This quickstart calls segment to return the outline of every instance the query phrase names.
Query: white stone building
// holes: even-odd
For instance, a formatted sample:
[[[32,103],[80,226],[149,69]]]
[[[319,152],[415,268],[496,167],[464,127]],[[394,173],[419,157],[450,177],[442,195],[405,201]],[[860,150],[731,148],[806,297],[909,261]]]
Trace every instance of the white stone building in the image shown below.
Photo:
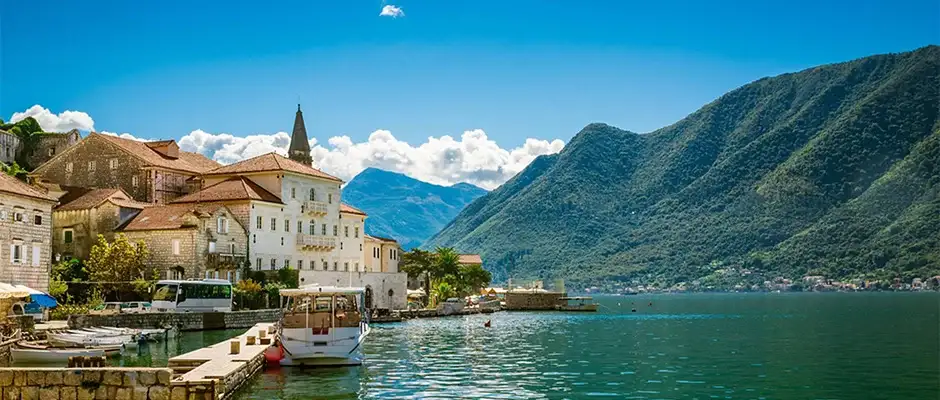
[[[8,175],[0,173],[0,281],[11,284],[20,284],[42,291],[48,291],[50,269],[52,254],[51,248],[52,230],[52,209],[57,201],[40,189],[22,182]]]

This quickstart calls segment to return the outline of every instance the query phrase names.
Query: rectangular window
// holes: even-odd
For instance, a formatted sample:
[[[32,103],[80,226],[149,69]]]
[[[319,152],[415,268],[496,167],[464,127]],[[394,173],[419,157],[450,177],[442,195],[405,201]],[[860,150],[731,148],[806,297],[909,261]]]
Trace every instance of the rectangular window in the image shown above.
[[[230,243],[229,246],[229,253],[234,255],[236,252],[236,246],[234,243]]]
[[[24,214],[23,213],[14,211],[13,216],[13,220],[16,222],[23,222],[24,218]]]
[[[292,199],[296,198],[296,188],[291,187],[291,197]]]
[[[328,203],[331,204],[332,204],[332,193],[328,194]]]
[[[261,216],[257,216],[256,219],[256,229],[261,230],[263,227],[263,219]]]
[[[290,259],[285,259],[284,262],[283,266],[285,269],[290,267]]]
[[[217,233],[228,233],[228,222],[227,218],[223,217],[219,217],[217,220]]]
[[[322,261],[322,266],[324,271],[328,270],[328,262],[326,261]]]
[[[40,215],[35,215],[34,218],[34,224],[37,225],[42,225],[42,216]]]
[[[358,227],[354,227],[354,237],[357,238],[359,237],[359,227],[357,226]]]
[[[346,226],[344,228],[344,235],[345,237],[349,237],[349,228],[350,227]]]
[[[68,243],[73,243],[73,236],[74,232],[70,229],[65,229],[67,230],[63,230],[63,243],[69,244]]]
[[[253,244],[256,243],[257,236],[258,235],[254,234],[252,236],[252,242]]]
[[[309,224],[309,233],[310,235],[314,235],[315,233],[315,228],[316,226],[313,220]]]
[[[274,258],[273,257],[270,261],[270,266],[272,270],[276,269],[276,259]]]
[[[309,188],[309,200],[311,201],[315,201],[315,189],[311,188],[310,190]]]
[[[338,229],[337,225],[333,225],[333,234],[334,236],[338,236]]]
[[[175,255],[180,255],[180,240],[178,239],[172,239],[172,254]]]
[[[73,162],[67,162],[66,167],[66,172],[72,172],[73,170]]]
[[[255,266],[257,270],[261,270],[262,260],[259,256],[259,258],[256,258],[256,262]]]
[[[302,233],[303,232],[302,227],[302,221],[298,220],[297,223],[297,228],[296,232],[298,233]]]
[[[338,262],[334,261],[333,265],[333,269],[334,271],[338,270]]]
[[[341,250],[342,250],[344,246],[343,247],[344,243],[344,242],[339,243],[341,244]]]
[[[110,158],[112,159],[109,159],[109,168],[113,170],[113,169],[117,169],[118,165],[118,159],[114,158]]]
[[[132,176],[132,186],[134,187],[138,187],[139,183],[139,177],[135,175],[136,176]]]
[[[96,161],[92,160],[90,162],[89,160],[87,164],[88,166],[88,171],[92,172],[96,170]]]
[[[22,263],[22,246],[14,244],[11,246],[10,257],[10,261],[15,264]]]
[[[40,261],[41,257],[40,253],[41,251],[40,247],[37,245],[33,245],[32,250],[31,265],[35,267],[40,265]]]
[[[359,264],[357,261],[355,264],[355,270],[358,271],[359,271]]]
[[[209,242],[208,251],[210,253],[215,253],[216,251],[216,242],[212,241]]]
[[[298,260],[297,264],[298,266],[298,270],[302,270],[303,268],[303,260]]]
[[[276,218],[271,218],[271,231],[276,231]]]
[[[289,225],[290,227],[289,219],[285,219],[284,222],[284,230],[285,232],[289,232]]]
[[[359,245],[359,251],[362,251],[363,250],[362,246],[364,245],[360,244]]]
[[[325,236],[326,234],[327,236],[327,224],[322,224],[322,227],[321,234]]]
[[[344,262],[344,271],[349,271],[349,264],[348,262]]]

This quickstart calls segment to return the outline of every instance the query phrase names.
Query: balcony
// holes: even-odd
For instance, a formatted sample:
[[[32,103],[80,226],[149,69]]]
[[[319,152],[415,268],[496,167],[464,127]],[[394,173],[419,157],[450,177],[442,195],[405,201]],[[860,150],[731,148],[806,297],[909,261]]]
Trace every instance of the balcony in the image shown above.
[[[326,215],[328,212],[328,204],[323,202],[306,200],[303,205],[303,212],[313,215]]]
[[[226,253],[208,253],[207,258],[206,269],[233,269],[242,266],[246,260],[246,256]]]
[[[297,234],[297,245],[303,249],[312,250],[329,251],[336,247],[336,239],[337,238],[304,234]]]

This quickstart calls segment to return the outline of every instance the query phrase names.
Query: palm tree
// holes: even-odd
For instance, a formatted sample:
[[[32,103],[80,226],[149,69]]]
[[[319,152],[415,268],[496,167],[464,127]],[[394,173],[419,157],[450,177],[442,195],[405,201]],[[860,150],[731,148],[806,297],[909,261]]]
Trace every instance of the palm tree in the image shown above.
[[[452,248],[439,247],[435,250],[434,261],[432,265],[432,272],[434,280],[439,280],[449,275],[459,278],[460,270],[459,254]]]
[[[449,283],[445,282],[438,282],[431,293],[432,304],[431,305],[432,307],[437,304],[449,298],[457,296],[455,290]]]

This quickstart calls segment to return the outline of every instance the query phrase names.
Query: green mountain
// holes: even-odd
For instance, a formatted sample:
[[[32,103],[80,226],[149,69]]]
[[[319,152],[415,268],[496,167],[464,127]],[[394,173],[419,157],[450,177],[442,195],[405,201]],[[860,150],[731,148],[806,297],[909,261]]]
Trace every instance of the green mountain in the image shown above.
[[[357,175],[343,188],[342,195],[343,201],[366,212],[368,216],[365,229],[368,234],[396,239],[405,250],[417,247],[453,219],[466,205],[487,192],[483,189],[467,183],[460,183],[447,187],[426,183],[400,174],[373,168],[367,168]]]
[[[427,246],[452,246],[463,252],[479,252],[496,278],[564,278],[574,286],[628,280],[665,285],[697,281],[720,286],[727,271],[738,271],[738,278],[754,283],[778,276],[794,278],[813,273],[833,277],[884,279],[922,277],[940,274],[940,124],[940,46],[930,46],[908,53],[880,55],[758,80],[726,94],[677,123],[643,135],[602,124],[589,124],[576,135],[560,154],[540,157],[512,180],[466,207],[448,226],[428,241]]]

